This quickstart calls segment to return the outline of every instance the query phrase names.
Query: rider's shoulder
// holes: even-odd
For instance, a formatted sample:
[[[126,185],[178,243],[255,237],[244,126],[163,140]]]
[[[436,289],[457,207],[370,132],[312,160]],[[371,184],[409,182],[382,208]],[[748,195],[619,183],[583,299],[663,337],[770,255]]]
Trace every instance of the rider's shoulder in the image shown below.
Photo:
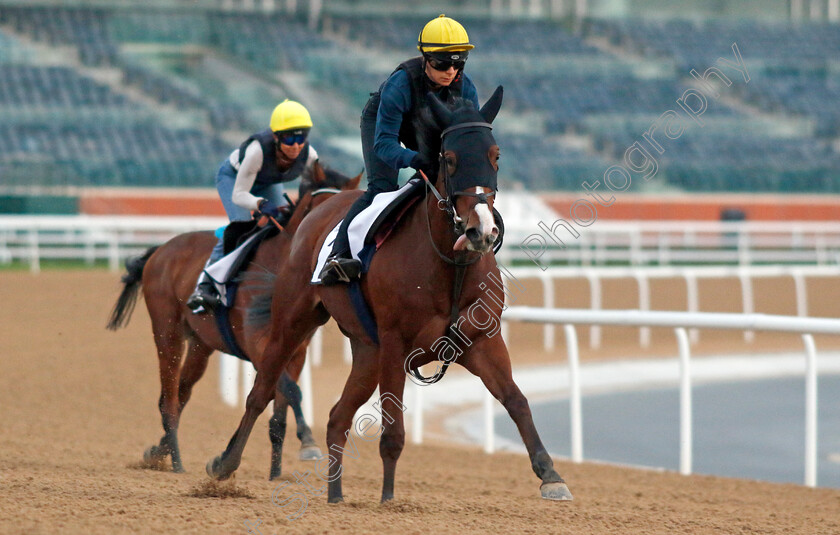
[[[400,70],[391,75],[381,88],[381,105],[388,107],[393,107],[400,108],[405,107],[410,100],[411,96],[411,84],[408,75],[404,71]]]
[[[390,88],[397,89],[408,88],[410,85],[410,81],[408,72],[403,69],[397,69],[390,75],[386,81],[385,86]]]

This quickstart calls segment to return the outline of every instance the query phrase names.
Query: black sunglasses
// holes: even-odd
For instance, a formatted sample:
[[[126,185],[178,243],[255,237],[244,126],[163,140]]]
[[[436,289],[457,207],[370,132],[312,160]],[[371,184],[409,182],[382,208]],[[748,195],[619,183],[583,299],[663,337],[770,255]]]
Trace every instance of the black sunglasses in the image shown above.
[[[308,132],[292,132],[286,133],[276,132],[278,139],[281,144],[290,146],[296,144],[303,144],[306,140],[308,136]]]
[[[432,68],[438,71],[446,71],[453,67],[457,70],[462,70],[465,66],[466,60],[459,60],[455,61],[447,60],[441,60],[429,57],[428,62]]]

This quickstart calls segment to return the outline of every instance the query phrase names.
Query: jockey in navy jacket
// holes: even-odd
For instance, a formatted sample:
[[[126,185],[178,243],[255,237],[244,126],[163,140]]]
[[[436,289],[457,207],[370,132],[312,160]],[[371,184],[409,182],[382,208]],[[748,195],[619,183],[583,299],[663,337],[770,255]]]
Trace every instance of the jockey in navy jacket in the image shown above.
[[[400,64],[397,68],[371,97],[363,110],[360,123],[363,155],[368,179],[368,190],[355,201],[344,218],[332,247],[332,252],[319,276],[322,283],[328,285],[357,278],[361,269],[360,261],[351,258],[347,229],[353,218],[371,203],[376,194],[397,190],[399,169],[409,167],[423,171],[428,175],[432,165],[429,158],[434,156],[418,152],[418,134],[415,129],[428,92],[435,93],[443,102],[458,97],[471,101],[479,109],[478,98],[474,84],[463,72],[468,53],[473,47],[464,28],[456,21],[443,15],[427,23],[418,37],[418,47],[423,56],[410,59]]]

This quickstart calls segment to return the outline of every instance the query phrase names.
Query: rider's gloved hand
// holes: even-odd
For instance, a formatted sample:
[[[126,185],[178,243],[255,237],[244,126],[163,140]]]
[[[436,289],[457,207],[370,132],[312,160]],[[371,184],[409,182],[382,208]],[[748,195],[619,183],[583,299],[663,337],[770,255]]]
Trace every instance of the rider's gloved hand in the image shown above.
[[[278,216],[280,211],[280,207],[279,207],[269,200],[265,199],[259,203],[258,208],[258,212],[264,215],[272,217],[276,219]]]
[[[410,167],[418,171],[423,171],[430,180],[436,178],[432,176],[431,163],[427,157],[421,153],[417,152],[410,162]]]

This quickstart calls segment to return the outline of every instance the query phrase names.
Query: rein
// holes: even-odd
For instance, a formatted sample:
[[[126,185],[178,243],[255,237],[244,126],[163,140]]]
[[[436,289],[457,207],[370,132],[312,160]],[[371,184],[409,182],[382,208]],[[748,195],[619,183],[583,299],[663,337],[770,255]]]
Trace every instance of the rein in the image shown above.
[[[311,191],[311,197],[313,197],[324,194],[331,193],[336,194],[343,191],[337,188],[327,187],[323,187],[325,188],[321,188]]]
[[[451,200],[452,197],[467,196],[478,198],[479,203],[488,204],[488,197],[495,195],[495,190],[489,193],[455,192],[449,192],[450,179],[443,155],[443,139],[445,135],[453,131],[466,128],[477,127],[492,128],[492,124],[485,122],[464,122],[444,129],[441,136],[440,166],[443,170],[448,197],[444,198],[421,169],[419,173],[426,183],[425,200],[426,219],[428,234],[433,248],[439,257],[446,263],[455,267],[455,278],[452,290],[452,303],[447,334],[454,338],[456,334],[455,330],[459,317],[459,303],[467,267],[477,262],[482,257],[481,253],[473,259],[465,262],[450,258],[442,253],[437,247],[432,234],[428,204],[428,193],[430,189],[437,200],[438,208],[446,213],[456,225],[461,221]],[[444,360],[443,364],[438,372],[433,376],[427,378],[420,373],[418,368],[414,368],[408,371],[412,376],[424,384],[433,384],[441,380],[452,361]],[[498,251],[498,247],[494,245],[494,252]],[[498,212],[494,209],[494,217]]]
[[[477,262],[483,255],[478,255],[471,260],[464,262],[452,259],[442,253],[437,246],[432,235],[428,204],[428,193],[430,189],[437,200],[438,209],[445,211],[456,225],[460,220],[450,197],[465,196],[477,197],[480,203],[488,204],[487,197],[495,195],[495,191],[487,193],[453,192],[445,199],[430,181],[421,169],[419,172],[426,184],[424,201],[428,234],[433,248],[439,257],[446,263],[455,267],[455,278],[452,290],[452,303],[450,311],[449,326],[446,333],[452,338],[456,335],[455,330],[459,317],[459,304],[467,267]],[[427,385],[436,383],[442,379],[452,361],[445,360],[438,373],[430,377],[424,377],[417,368],[409,369],[410,374],[419,381]],[[452,126],[444,130],[441,134],[441,140],[448,133],[454,130],[471,127],[483,127],[492,128],[491,124],[484,122],[468,122]],[[444,179],[448,189],[449,177],[443,157],[441,143],[441,166],[444,170]]]

